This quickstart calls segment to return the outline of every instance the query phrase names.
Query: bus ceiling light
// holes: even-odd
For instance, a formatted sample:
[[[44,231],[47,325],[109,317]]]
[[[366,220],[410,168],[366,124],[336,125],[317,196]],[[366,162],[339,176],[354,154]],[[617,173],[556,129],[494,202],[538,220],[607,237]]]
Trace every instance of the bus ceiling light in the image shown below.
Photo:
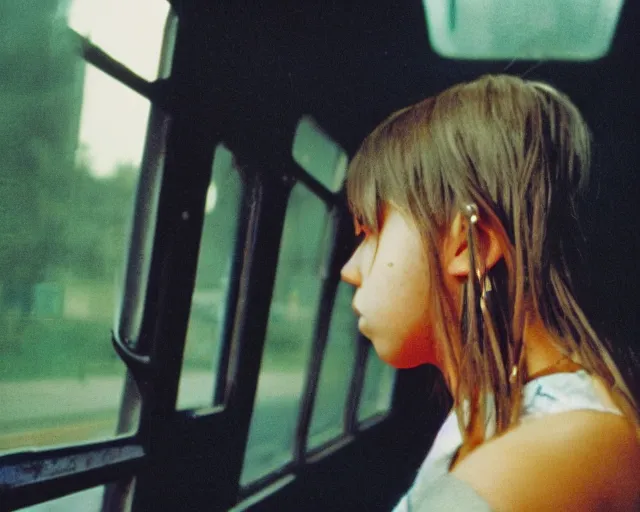
[[[581,61],[599,59],[609,51],[624,0],[423,0],[430,43],[435,52],[445,57],[459,59],[518,60],[558,60]]]

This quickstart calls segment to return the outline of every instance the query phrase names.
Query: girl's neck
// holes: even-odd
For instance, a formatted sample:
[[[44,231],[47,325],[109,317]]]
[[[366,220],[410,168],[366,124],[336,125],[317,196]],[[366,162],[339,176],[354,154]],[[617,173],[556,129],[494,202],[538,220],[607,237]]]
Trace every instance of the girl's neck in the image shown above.
[[[527,315],[523,335],[523,339],[525,350],[527,373],[530,377],[546,375],[560,371],[575,371],[581,367],[572,361],[570,356],[562,352],[558,348],[557,339],[547,330],[539,316]]]
[[[557,372],[573,372],[581,368],[569,355],[565,354],[559,350],[557,340],[546,328],[540,317],[528,314],[525,320],[525,325],[523,333],[523,339],[528,380]],[[452,364],[446,364],[441,368],[450,391],[457,389],[457,373]]]

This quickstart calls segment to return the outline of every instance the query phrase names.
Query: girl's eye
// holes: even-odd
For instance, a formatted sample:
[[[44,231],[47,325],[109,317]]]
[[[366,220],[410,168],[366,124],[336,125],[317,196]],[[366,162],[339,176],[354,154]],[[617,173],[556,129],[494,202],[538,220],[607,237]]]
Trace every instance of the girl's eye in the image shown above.
[[[371,234],[371,232],[370,228],[360,224],[356,224],[355,231],[355,235],[358,240],[362,240]]]
[[[370,227],[363,223],[361,219],[355,218],[354,219],[355,239],[357,248],[359,246],[366,241],[366,239],[370,237],[373,233]]]
[[[359,225],[356,228],[355,236],[356,242],[356,247],[357,247],[364,243],[372,234],[371,229],[365,226]]]

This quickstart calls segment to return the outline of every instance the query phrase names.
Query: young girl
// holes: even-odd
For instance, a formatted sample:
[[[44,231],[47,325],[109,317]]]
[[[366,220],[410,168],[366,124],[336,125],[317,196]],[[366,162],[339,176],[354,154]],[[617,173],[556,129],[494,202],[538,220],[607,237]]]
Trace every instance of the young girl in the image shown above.
[[[342,271],[342,278],[357,288],[353,302],[361,332],[370,339],[381,359],[400,369],[431,362],[440,368],[454,399],[454,408],[443,425],[411,488],[397,505],[396,511],[439,510],[439,504],[449,510],[640,510],[640,426],[637,406],[617,367],[576,301],[570,264],[572,240],[577,232],[576,199],[587,178],[590,151],[589,132],[578,110],[567,97],[548,85],[508,76],[486,76],[470,83],[462,84],[393,114],[368,136],[350,165],[346,189],[361,243]]]

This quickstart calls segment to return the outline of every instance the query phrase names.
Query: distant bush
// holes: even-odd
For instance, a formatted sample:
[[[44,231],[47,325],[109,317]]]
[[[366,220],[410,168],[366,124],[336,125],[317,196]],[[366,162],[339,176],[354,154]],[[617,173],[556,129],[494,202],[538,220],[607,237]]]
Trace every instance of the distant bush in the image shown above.
[[[105,373],[112,373],[123,366],[111,346],[111,324],[105,323],[62,319],[43,319],[31,318],[22,332],[18,344],[14,345],[14,349],[0,355],[0,380],[25,380],[64,377],[83,377],[88,374]]]

